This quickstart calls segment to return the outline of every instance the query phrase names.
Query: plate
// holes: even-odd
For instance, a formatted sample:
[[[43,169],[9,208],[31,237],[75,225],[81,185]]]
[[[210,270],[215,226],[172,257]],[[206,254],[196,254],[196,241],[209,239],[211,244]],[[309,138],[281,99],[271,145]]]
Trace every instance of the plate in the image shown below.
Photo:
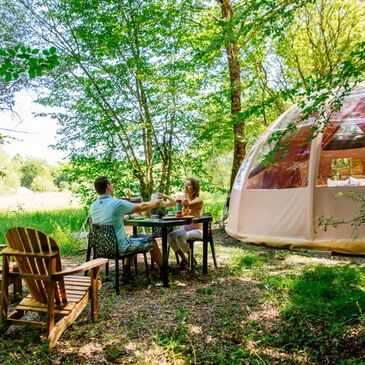
[[[194,216],[190,215],[181,217],[171,216],[166,216],[161,219],[167,220],[171,220],[186,219],[194,218]]]

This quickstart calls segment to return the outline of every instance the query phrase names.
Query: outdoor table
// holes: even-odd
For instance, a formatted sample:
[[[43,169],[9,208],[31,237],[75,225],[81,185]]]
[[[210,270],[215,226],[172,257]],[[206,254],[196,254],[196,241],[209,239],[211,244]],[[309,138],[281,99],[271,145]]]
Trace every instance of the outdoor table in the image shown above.
[[[162,269],[163,287],[169,287],[168,278],[168,253],[167,240],[168,228],[178,226],[180,226],[192,223],[203,223],[203,274],[207,274],[208,270],[208,264],[207,266],[208,256],[208,228],[209,224],[212,220],[212,216],[199,216],[201,217],[188,218],[170,219],[172,220],[164,219],[157,219],[147,218],[139,220],[137,219],[128,219],[124,221],[125,226],[133,226],[133,234],[137,236],[137,227],[157,227],[161,228],[162,246],[163,265]]]

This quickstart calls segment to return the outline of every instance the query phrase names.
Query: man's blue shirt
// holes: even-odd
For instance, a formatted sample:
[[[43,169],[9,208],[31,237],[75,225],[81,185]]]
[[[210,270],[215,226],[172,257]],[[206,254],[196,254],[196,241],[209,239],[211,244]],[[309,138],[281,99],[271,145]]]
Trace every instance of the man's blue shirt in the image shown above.
[[[96,200],[92,203],[90,210],[91,215],[92,223],[98,224],[113,225],[115,230],[119,245],[121,247],[125,246],[127,237],[124,228],[124,215],[132,214],[133,204],[125,200],[117,199],[114,198],[110,195],[102,195]]]

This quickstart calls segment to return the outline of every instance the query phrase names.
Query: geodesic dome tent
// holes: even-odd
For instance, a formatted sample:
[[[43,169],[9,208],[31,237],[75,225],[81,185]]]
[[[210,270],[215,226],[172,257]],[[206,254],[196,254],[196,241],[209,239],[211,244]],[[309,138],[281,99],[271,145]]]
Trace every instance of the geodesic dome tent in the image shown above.
[[[365,194],[365,85],[362,84],[343,100],[343,104],[340,111],[329,116],[329,122],[320,134],[312,140],[308,138],[312,126],[315,121],[314,116],[302,121],[298,107],[293,106],[266,130],[253,147],[240,167],[231,193],[228,222],[226,232],[239,240],[277,247],[289,248],[327,250],[344,253],[365,254],[365,226],[361,226],[355,233],[351,224],[340,224],[337,228],[329,227],[326,232],[322,227],[316,227],[317,217],[331,217],[348,221],[359,214],[360,204],[345,195],[350,192]],[[298,127],[291,135],[287,153],[273,164],[263,164],[263,158],[274,147],[266,141],[276,131],[285,129],[288,123],[300,120]]]

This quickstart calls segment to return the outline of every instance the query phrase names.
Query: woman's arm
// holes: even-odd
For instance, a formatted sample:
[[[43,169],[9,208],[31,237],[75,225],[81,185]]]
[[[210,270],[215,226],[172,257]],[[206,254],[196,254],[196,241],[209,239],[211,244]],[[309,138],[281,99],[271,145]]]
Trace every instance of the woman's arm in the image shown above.
[[[166,202],[162,202],[162,204],[160,204],[164,207],[175,207],[176,203],[176,200],[173,198],[164,194],[160,193],[158,196],[159,199],[163,199],[168,201]]]
[[[202,208],[204,203],[202,199],[200,197],[196,197],[198,198],[195,198],[189,202],[189,208],[192,209],[200,209]]]

